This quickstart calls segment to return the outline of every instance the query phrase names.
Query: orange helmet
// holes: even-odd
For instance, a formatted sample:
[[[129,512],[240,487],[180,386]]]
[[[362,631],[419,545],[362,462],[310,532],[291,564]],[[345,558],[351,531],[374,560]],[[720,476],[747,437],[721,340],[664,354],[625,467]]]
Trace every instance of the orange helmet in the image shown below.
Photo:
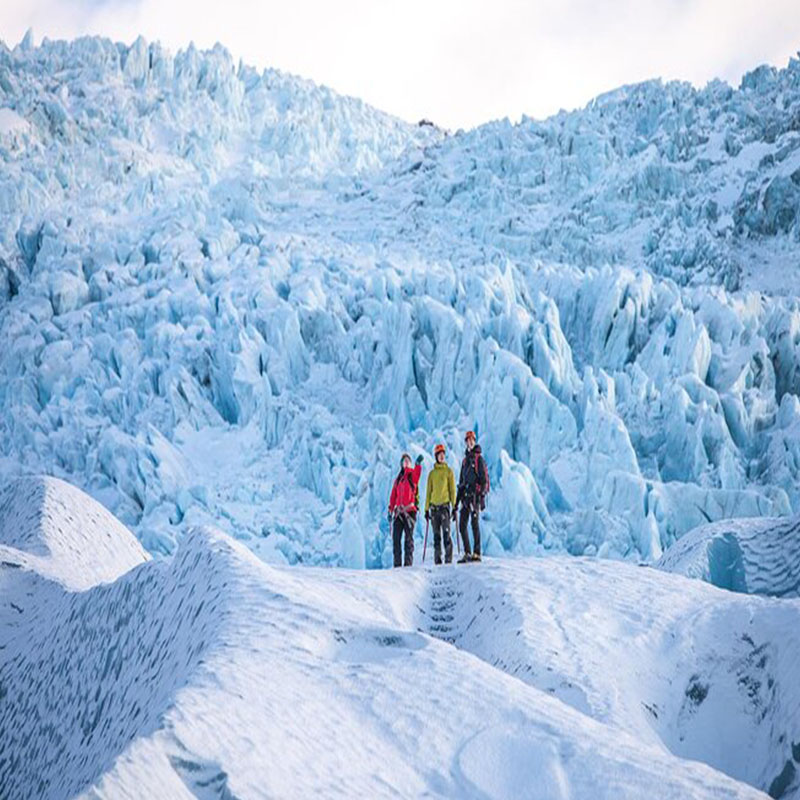
[[[476,438],[474,431],[470,430],[466,432],[465,437],[465,441],[471,439],[475,442]]]
[[[444,444],[440,443],[439,443],[435,446],[434,451],[434,457],[437,458],[439,453],[446,453],[446,449]]]

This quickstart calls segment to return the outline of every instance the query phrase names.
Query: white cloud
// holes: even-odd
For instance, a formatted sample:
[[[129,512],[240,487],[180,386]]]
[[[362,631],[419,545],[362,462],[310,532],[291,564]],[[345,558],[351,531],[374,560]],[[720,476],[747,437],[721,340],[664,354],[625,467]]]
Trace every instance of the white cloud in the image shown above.
[[[784,65],[800,46],[800,16],[796,12],[796,0],[770,0],[759,5],[750,0],[492,0],[407,0],[403,4],[389,0],[350,0],[334,3],[317,0],[272,1],[240,0],[30,0],[22,7],[6,8],[7,0],[0,0],[0,34],[9,44],[18,41],[30,24],[37,37],[64,38],[95,32],[130,43],[140,32],[149,40],[158,39],[174,50],[193,40],[201,48],[221,41],[235,56],[259,67],[273,66],[309,77],[412,121],[424,116],[449,127],[467,127],[496,117],[542,116],[586,103],[592,96],[622,84],[654,77],[686,79],[700,85],[717,76],[736,83],[743,72],[762,62]]]

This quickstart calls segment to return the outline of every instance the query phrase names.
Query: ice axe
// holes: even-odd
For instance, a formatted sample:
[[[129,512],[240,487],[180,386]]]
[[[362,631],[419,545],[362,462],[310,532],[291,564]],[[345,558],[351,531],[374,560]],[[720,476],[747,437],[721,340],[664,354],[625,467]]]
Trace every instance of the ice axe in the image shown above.
[[[426,551],[428,534],[429,524],[429,519],[426,518],[426,525],[424,538],[423,555],[422,561],[424,565]]]

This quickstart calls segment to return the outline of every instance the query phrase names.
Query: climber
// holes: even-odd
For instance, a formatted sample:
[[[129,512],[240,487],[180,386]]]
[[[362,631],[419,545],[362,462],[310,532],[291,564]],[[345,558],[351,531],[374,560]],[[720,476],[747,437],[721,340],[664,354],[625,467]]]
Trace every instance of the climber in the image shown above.
[[[466,452],[461,466],[457,495],[452,517],[455,522],[460,503],[459,530],[464,546],[464,554],[458,563],[464,563],[481,560],[481,549],[479,519],[479,514],[485,507],[485,499],[489,489],[489,480],[488,471],[473,431],[468,431],[465,437]],[[473,532],[474,548],[470,548],[468,525],[470,518]]]
[[[416,465],[412,470],[411,457],[405,452],[401,458],[401,468],[393,484],[390,497],[388,516],[393,536],[394,567],[413,565],[414,542],[413,537],[419,503],[419,484],[421,475],[423,456],[417,456]]]
[[[444,444],[437,444],[434,449],[435,463],[434,469],[428,475],[426,490],[425,513],[426,520],[431,522],[434,535],[434,558],[435,564],[442,564],[442,544],[444,539],[444,555],[446,564],[452,563],[453,545],[450,530],[450,523],[451,511],[455,508],[456,496],[454,474],[446,461],[446,450]]]

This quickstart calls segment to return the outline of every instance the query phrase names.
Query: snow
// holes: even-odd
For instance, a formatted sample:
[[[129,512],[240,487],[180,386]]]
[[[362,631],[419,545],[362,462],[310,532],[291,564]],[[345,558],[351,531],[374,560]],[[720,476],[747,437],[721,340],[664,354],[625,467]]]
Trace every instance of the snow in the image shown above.
[[[796,683],[798,602],[728,593],[700,581],[613,561],[565,557],[488,560],[480,565],[372,572],[268,565],[231,537],[208,527],[191,529],[170,559],[140,561],[115,579],[76,591],[39,573],[37,564],[1,565],[0,678],[4,735],[0,748],[2,796],[81,797],[196,796],[421,796],[635,798],[655,790],[663,798],[757,798],[791,772],[783,797],[798,796],[795,754],[800,698]],[[52,482],[52,523],[65,548],[53,556],[55,572],[68,571],[72,549],[93,557],[97,576],[119,569],[116,555],[103,548],[103,526],[88,531],[74,510],[92,503],[76,489]],[[5,516],[0,531],[17,543],[41,536],[36,518],[11,526]],[[137,548],[135,538],[115,523],[118,550]]]
[[[29,124],[25,119],[11,109],[6,107],[0,108],[0,137],[9,137],[14,134],[26,132],[29,130]]]

